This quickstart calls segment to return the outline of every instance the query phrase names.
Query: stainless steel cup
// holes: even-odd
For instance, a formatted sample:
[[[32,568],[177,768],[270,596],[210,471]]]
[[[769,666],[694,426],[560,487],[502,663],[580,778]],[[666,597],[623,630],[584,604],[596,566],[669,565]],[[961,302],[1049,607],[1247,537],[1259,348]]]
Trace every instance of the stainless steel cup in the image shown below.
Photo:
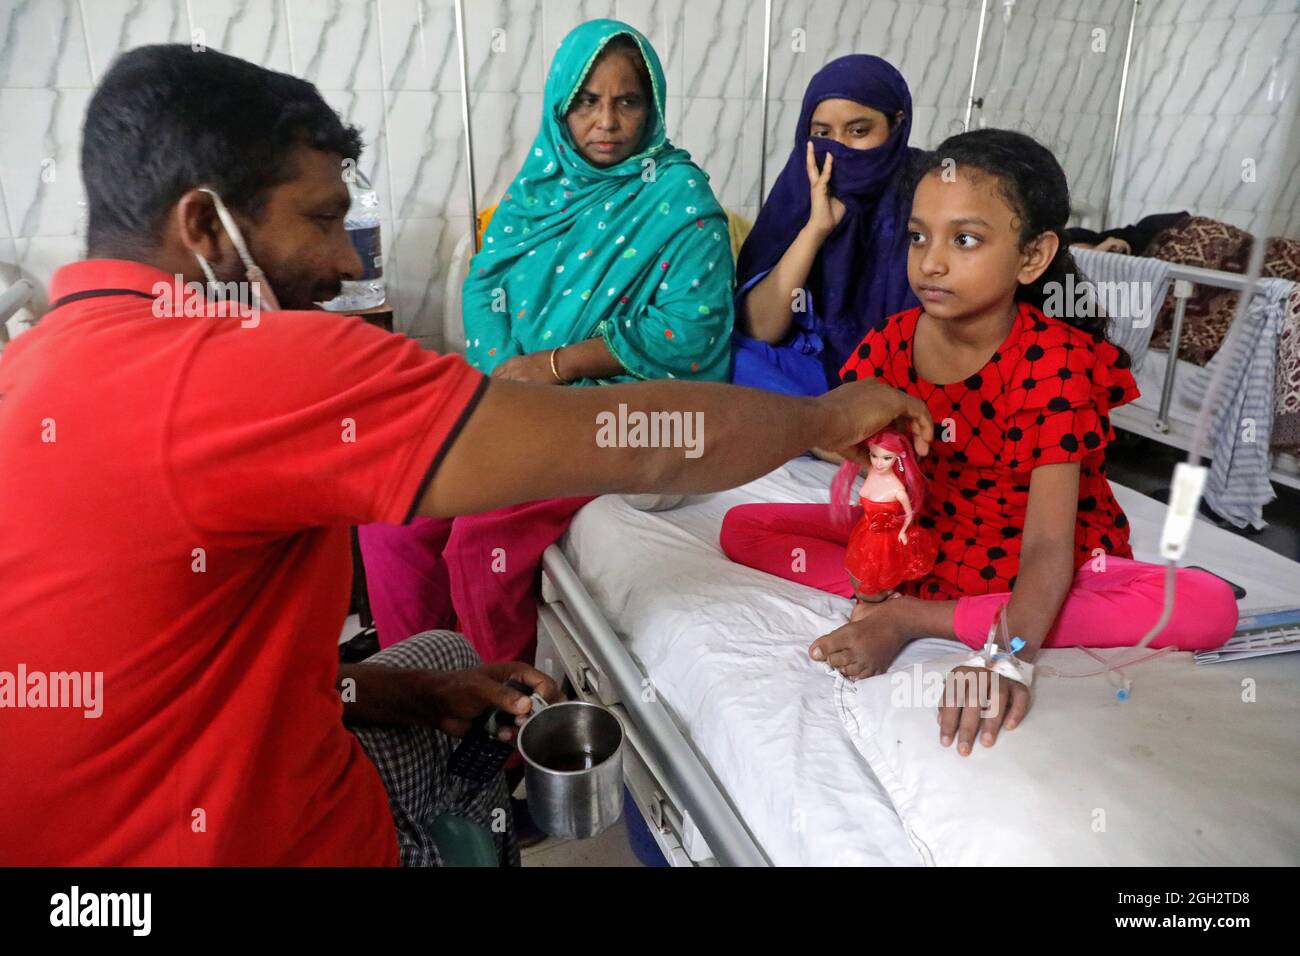
[[[561,838],[582,839],[593,837],[619,821],[623,806],[622,752],[624,733],[618,717],[601,705],[579,701],[568,701],[535,709],[518,734],[518,747],[525,760],[525,777],[529,812],[539,829]],[[536,708],[540,698],[534,698]]]

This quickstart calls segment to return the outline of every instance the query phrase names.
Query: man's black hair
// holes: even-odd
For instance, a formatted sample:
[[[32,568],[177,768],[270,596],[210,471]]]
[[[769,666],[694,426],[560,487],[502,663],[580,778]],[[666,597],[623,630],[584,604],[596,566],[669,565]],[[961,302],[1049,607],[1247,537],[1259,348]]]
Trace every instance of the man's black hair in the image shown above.
[[[343,123],[311,83],[213,50],[199,52],[184,44],[145,45],[118,56],[90,100],[83,131],[81,166],[88,204],[88,245],[92,255],[114,250],[150,250],[158,243],[165,213],[189,190],[204,185],[217,191],[228,206],[256,220],[261,213],[267,189],[296,175],[290,155],[302,144],[356,160],[362,149],[358,130]]]

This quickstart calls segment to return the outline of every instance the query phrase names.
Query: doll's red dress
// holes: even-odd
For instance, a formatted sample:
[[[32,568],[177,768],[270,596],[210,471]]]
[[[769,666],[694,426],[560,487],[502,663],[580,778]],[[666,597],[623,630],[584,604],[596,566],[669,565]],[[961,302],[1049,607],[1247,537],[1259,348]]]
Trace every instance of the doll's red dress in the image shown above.
[[[857,583],[857,592],[869,595],[894,589],[903,582],[918,579],[927,574],[935,564],[937,553],[937,542],[931,530],[920,527],[915,518],[907,530],[907,543],[903,544],[897,539],[905,521],[902,504],[898,501],[880,502],[862,499],[863,515],[852,530],[847,548],[845,568]]]

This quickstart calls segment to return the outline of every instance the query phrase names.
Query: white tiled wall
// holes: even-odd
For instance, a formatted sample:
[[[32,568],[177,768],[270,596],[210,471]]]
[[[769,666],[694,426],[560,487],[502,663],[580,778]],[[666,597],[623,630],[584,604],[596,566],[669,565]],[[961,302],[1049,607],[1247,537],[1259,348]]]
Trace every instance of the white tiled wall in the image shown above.
[[[1300,238],[1300,15],[1300,0],[1145,0],[1140,10],[1116,172],[1112,219],[1129,223],[1142,215],[1185,209],[1263,234]]]
[[[1132,0],[997,0],[989,4],[974,95],[984,104],[973,111],[972,126],[1012,128],[1031,134],[1053,150],[1065,170],[1071,190],[1074,221],[1095,227],[1100,225],[1110,169],[1110,155]]]
[[[367,147],[361,164],[381,193],[387,279],[401,329],[439,348],[443,292],[451,250],[470,227],[453,0],[0,0],[0,283],[25,273],[43,286],[56,267],[83,254],[84,197],[78,173],[79,130],[91,90],[118,52],[144,43],[195,41],[311,80],[346,120],[360,127]],[[1300,124],[1296,120],[1296,67],[1300,60],[1300,0],[1142,0],[1110,219],[1114,222],[1181,207],[1271,232],[1300,235]],[[511,180],[537,132],[546,69],[562,36],[583,19],[610,16],[628,21],[650,37],[666,69],[669,135],[705,168],[722,203],[753,218],[758,208],[764,18],[762,0],[466,0],[466,31],[478,205],[493,204]],[[1105,193],[1122,58],[1132,0],[989,0],[975,92],[984,102],[973,121],[1025,129],[1054,148],[1070,176],[1079,218],[1096,223]],[[802,94],[810,77],[825,61],[848,52],[876,53],[898,65],[914,93],[913,145],[931,148],[963,125],[980,14],[981,0],[773,0],[765,178],[768,189],[790,152]],[[1257,182],[1241,182],[1242,160],[1255,160]]]

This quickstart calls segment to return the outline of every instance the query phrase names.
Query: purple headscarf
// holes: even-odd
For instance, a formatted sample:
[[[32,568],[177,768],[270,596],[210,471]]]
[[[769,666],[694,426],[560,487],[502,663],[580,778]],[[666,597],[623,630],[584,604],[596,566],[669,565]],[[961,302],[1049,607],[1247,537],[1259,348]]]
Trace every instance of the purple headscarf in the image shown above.
[[[869,150],[854,149],[827,138],[813,139],[818,167],[823,167],[827,152],[835,156],[829,191],[846,205],[845,216],[823,244],[806,281],[814,309],[822,320],[823,362],[829,383],[838,382],[838,368],[869,330],[881,327],[888,316],[918,304],[907,283],[907,220],[911,203],[903,184],[911,157],[919,151],[907,146],[913,109],[909,89],[902,75],[890,63],[873,55],[853,54],[831,61],[812,78],[804,97],[790,157],[777,178],[740,253],[737,268],[737,287],[774,267],[806,223],[811,208],[805,157],[812,115],[818,103],[831,98],[848,99],[876,109],[891,119],[900,109],[904,114],[884,144]]]

